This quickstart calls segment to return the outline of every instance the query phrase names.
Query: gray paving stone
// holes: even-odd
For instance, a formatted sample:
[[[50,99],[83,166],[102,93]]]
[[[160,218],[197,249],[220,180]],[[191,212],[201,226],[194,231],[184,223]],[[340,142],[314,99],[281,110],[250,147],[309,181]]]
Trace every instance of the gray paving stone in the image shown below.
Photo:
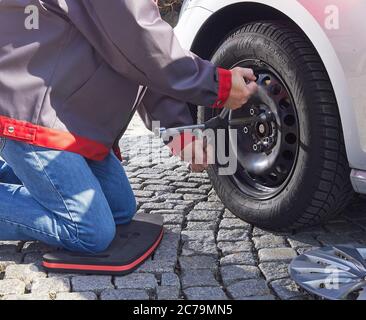
[[[249,230],[251,229],[251,225],[239,219],[224,218],[220,223],[219,229],[227,229],[231,230],[236,229],[242,229]]]
[[[161,286],[157,288],[157,299],[160,300],[178,300],[179,298],[180,292],[179,288],[171,286]]]
[[[25,288],[26,286],[24,282],[20,280],[14,279],[6,279],[0,281],[0,298],[7,295],[15,295],[22,294],[25,292]]]
[[[213,286],[219,286],[219,284],[216,279],[213,271],[211,270],[195,270],[194,272],[188,271],[183,272],[181,276],[182,286],[183,289],[200,286],[201,287],[208,286],[212,287]]]
[[[230,241],[230,242],[247,240],[249,239],[248,235],[248,231],[247,231],[243,229],[238,229],[234,230],[219,230],[217,237],[217,241]]]
[[[191,221],[187,223],[186,229],[190,231],[211,230],[215,230],[217,226],[215,222],[193,222]]]
[[[219,287],[193,287],[184,290],[185,295],[188,300],[227,300],[227,297],[224,291]]]
[[[118,290],[112,289],[106,289],[108,290],[104,290],[101,294],[101,300],[149,300],[149,297],[148,293],[144,290],[132,289],[116,289]]]
[[[195,182],[201,185],[204,184],[208,184],[212,182],[208,179],[201,178],[197,178],[191,177],[192,178],[188,178],[188,182]]]
[[[253,266],[235,265],[231,265],[233,266],[224,266],[220,268],[221,275],[223,282],[226,287],[229,286],[234,283],[242,280],[255,279],[260,277],[260,271],[257,267]]]
[[[159,248],[154,254],[154,261],[169,261],[173,263],[176,263],[178,258],[178,248],[174,249],[169,249]]]
[[[191,231],[186,230],[182,231],[182,240],[185,241],[197,241],[214,242],[215,240],[214,232],[212,231]]]
[[[161,286],[168,287],[173,287],[180,288],[180,281],[178,275],[174,273],[163,273],[161,276]]]
[[[218,211],[224,210],[224,205],[220,202],[202,202],[198,204],[193,208],[196,210],[214,211]]]
[[[171,186],[159,185],[148,185],[144,187],[145,192],[146,191],[163,192],[174,192],[175,188]]]
[[[193,270],[208,269],[216,271],[217,269],[216,259],[212,257],[206,256],[197,256],[187,257],[183,256],[179,258],[179,260],[180,266],[183,271],[188,270]]]
[[[197,210],[193,210],[188,214],[187,219],[189,221],[208,221],[212,222],[217,221],[218,218],[220,217],[221,213],[220,211],[211,211]]]
[[[195,182],[174,182],[170,184],[173,186],[179,188],[190,188],[194,189],[198,187],[199,184]]]
[[[194,178],[207,179],[209,178],[207,172],[189,172],[187,176],[189,178]]]
[[[22,254],[18,253],[8,253],[4,252],[6,253],[0,253],[0,272],[4,272],[7,266],[11,265],[12,264],[18,264],[21,262],[22,258]]]
[[[196,194],[205,195],[207,194],[205,190],[198,189],[194,188],[195,189],[187,188],[180,188],[175,191],[176,193],[185,194]]]
[[[295,282],[289,279],[280,279],[282,280],[278,280],[271,282],[271,286],[272,288],[280,299],[284,300],[288,300],[294,298],[304,295],[303,293],[299,291],[298,287],[295,283]]]
[[[167,214],[163,215],[164,220],[164,224],[173,224],[182,225],[184,217],[182,216],[184,215],[176,214]]]
[[[206,195],[192,194],[185,194],[187,195],[183,195],[183,199],[186,200],[200,201],[204,201],[208,198],[207,197]]]
[[[185,212],[182,210],[177,210],[173,209],[171,210],[152,210],[151,209],[150,214],[165,215],[184,215]]]
[[[114,283],[117,289],[150,289],[152,290],[156,288],[158,284],[156,279],[154,275],[153,274],[133,273],[128,275],[120,277],[115,277]]]
[[[232,297],[237,300],[240,300],[245,299],[249,297],[260,296],[265,296],[270,295],[270,291],[266,283],[263,279],[256,279],[252,280],[246,280],[238,282],[235,283],[228,287],[227,286],[227,290]]]
[[[254,227],[252,233],[253,237],[256,237],[270,234],[271,233],[267,231],[259,228],[258,227]]]
[[[233,219],[237,219],[237,218],[232,212],[227,209],[225,209],[223,216],[224,219],[228,219],[226,218]]]
[[[320,244],[313,236],[309,235],[303,235],[299,234],[301,235],[294,235],[287,238],[289,239],[287,239],[290,244],[292,248],[296,249],[308,247],[319,246]]]
[[[240,253],[236,253],[228,255],[220,259],[220,264],[221,266],[234,265],[256,265],[256,260],[252,252],[242,252]]]
[[[273,248],[271,249],[262,249],[258,251],[259,260],[262,262],[283,261],[282,260],[288,261],[286,260],[291,260],[297,256],[296,252],[294,249],[290,248]]]
[[[158,180],[162,179],[164,175],[163,174],[151,173],[144,173],[137,175],[137,179],[138,178],[145,180]]]
[[[58,293],[56,297],[56,300],[97,300],[97,295],[93,292],[73,292],[71,293]]]
[[[210,241],[209,242],[201,241],[186,241],[183,246],[182,249],[181,255],[184,256],[208,255],[217,257],[218,255],[219,254],[215,243]]]
[[[5,279],[17,279],[25,282],[26,284],[27,285],[40,278],[46,278],[46,273],[36,265],[30,264],[20,264],[16,265],[10,265],[6,268],[5,275]]]
[[[253,244],[249,241],[237,241],[233,242],[220,242],[218,243],[218,247],[224,255],[230,255],[228,254],[243,252],[252,251],[253,247]]]
[[[136,272],[145,273],[151,273],[158,274],[165,273],[174,272],[174,270],[176,263],[175,261],[167,260],[148,260],[136,270]]]
[[[259,267],[265,277],[267,281],[271,281],[283,278],[285,278],[289,277],[288,269],[289,265],[288,263],[274,262],[268,262],[266,263],[260,263]]]
[[[30,301],[36,301],[51,300],[55,300],[56,296],[51,294],[52,295],[46,294],[34,294],[30,293],[32,294],[20,294],[10,295],[3,297],[3,300],[15,300],[19,301],[23,300]]]
[[[191,210],[192,206],[193,205],[178,205],[180,204],[174,206],[174,210],[183,210],[185,214],[189,212]]]
[[[148,185],[169,185],[169,181],[162,179],[160,180],[148,180],[141,183],[142,187],[144,187]]]
[[[32,293],[42,294],[46,294],[64,292],[68,292],[71,290],[70,283],[69,279],[65,278],[40,278],[42,279],[37,279],[32,283],[31,288]]]
[[[281,248],[286,247],[286,243],[285,238],[281,236],[277,236],[272,234],[267,234],[269,235],[265,235],[258,237],[254,237],[253,239],[255,246],[257,250],[265,248]]]
[[[158,203],[144,203],[141,207],[141,209],[152,210],[160,210],[162,209],[167,210],[175,208],[173,207],[175,206],[171,203],[165,202],[160,202]]]
[[[253,301],[269,301],[276,300],[276,297],[272,295],[267,295],[263,296],[258,296],[246,297],[242,298],[242,300]]]
[[[71,279],[71,280],[73,291],[78,292],[85,292],[92,291],[98,293],[106,289],[114,288],[112,283],[112,279],[111,276],[77,276],[72,278]]]

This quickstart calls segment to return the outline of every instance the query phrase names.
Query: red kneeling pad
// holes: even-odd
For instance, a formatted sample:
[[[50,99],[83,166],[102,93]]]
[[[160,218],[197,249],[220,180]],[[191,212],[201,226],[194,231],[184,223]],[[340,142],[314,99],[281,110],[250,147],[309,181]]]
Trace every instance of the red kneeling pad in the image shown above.
[[[132,272],[148,258],[158,248],[163,236],[163,218],[157,215],[143,214],[138,214],[130,224],[126,225],[118,226],[115,238],[108,249],[101,253],[93,255],[75,253],[63,250],[43,255],[43,267],[50,272],[75,273],[92,274],[124,275]]]

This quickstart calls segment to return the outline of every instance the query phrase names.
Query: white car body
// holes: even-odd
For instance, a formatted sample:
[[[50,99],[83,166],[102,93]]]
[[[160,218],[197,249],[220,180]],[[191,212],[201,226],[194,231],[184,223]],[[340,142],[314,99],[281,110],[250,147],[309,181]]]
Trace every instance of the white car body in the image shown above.
[[[272,19],[286,19],[291,20],[300,27],[316,48],[328,72],[336,96],[341,118],[349,165],[352,169],[351,178],[355,190],[360,193],[366,193],[366,35],[366,1],[361,0],[200,0],[186,0],[182,9],[180,20],[175,30],[180,42],[185,48],[193,51],[207,59],[210,59],[210,54],[217,48],[212,45],[219,44],[223,39],[224,32],[228,33],[248,22]]]

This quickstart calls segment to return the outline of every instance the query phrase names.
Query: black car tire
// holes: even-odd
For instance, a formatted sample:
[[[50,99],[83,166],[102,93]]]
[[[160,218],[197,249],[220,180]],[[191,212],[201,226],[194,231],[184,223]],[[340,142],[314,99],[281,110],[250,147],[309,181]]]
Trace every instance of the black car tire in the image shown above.
[[[285,187],[276,195],[267,199],[260,199],[246,194],[238,187],[230,176],[219,175],[217,165],[209,166],[209,174],[218,195],[229,210],[238,217],[256,226],[266,229],[278,231],[293,230],[320,223],[342,211],[353,194],[350,179],[350,169],[347,160],[340,118],[336,98],[327,72],[317,52],[308,39],[295,27],[286,23],[271,21],[264,21],[245,25],[227,38],[213,55],[212,62],[224,68],[231,68],[241,61],[252,59],[262,61],[276,70],[285,83],[293,99],[297,113],[299,128],[299,146],[295,165]],[[198,115],[198,122],[202,122],[216,115],[217,111],[199,106]]]

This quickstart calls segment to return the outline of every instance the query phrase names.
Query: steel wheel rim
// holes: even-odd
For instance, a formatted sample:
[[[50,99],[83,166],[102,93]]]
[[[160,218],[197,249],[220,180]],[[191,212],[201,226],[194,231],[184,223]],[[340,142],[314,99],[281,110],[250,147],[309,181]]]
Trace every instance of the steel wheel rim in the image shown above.
[[[247,138],[242,137],[241,129],[247,137],[249,134],[244,132],[244,128],[233,128],[238,130],[238,169],[236,173],[230,177],[233,183],[245,194],[250,197],[261,200],[266,200],[275,197],[286,187],[290,180],[296,165],[300,145],[299,124],[296,107],[293,99],[288,87],[277,72],[268,64],[258,60],[246,60],[239,62],[232,67],[240,66],[253,69],[258,78],[257,82],[268,94],[275,106],[275,119],[277,127],[277,141],[270,154],[262,157],[262,158],[274,156],[275,160],[272,159],[270,168],[263,173],[257,174],[247,171],[248,159],[243,159],[243,154],[252,155],[254,150],[250,150],[250,145]],[[231,119],[242,116],[247,116],[251,106],[230,113]],[[263,105],[273,111],[273,107],[267,106],[272,103],[267,102]],[[257,161],[261,161],[259,155]],[[239,150],[244,150],[241,154]]]

